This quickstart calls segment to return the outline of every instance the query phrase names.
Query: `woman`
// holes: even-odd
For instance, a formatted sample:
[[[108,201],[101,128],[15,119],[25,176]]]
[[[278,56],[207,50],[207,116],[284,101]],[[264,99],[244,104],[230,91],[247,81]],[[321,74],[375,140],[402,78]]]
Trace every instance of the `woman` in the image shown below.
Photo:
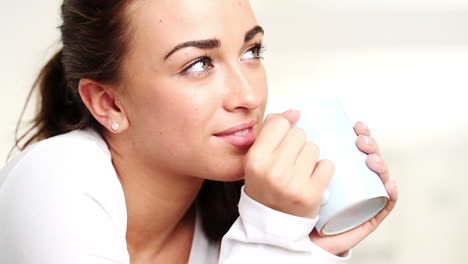
[[[38,79],[41,95],[40,110],[35,120],[36,132],[25,145],[42,140],[30,146],[4,168],[0,180],[0,261],[4,263],[281,263],[344,263],[349,257],[349,250],[374,230],[393,208],[397,198],[396,186],[389,179],[387,166],[379,156],[378,147],[363,122],[355,126],[360,149],[369,154],[368,166],[380,175],[391,197],[387,207],[375,218],[354,230],[332,237],[321,237],[312,232],[323,192],[333,172],[333,164],[326,160],[317,161],[318,150],[313,142],[306,142],[304,131],[290,126],[299,119],[299,112],[293,110],[263,118],[267,94],[266,76],[261,62],[263,29],[258,25],[247,0],[201,1],[147,0],[107,1],[65,0],[62,6],[63,23],[61,27],[63,47],[43,69]]]

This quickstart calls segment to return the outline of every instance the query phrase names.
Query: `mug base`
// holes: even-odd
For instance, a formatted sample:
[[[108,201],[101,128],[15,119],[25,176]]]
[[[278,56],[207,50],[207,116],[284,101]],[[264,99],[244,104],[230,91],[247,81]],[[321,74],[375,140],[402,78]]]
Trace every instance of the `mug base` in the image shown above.
[[[362,201],[345,208],[333,216],[329,218],[327,222],[323,226],[319,232],[320,235],[325,236],[336,235],[350,230],[366,222],[376,215],[384,208],[388,201],[388,197],[378,197]]]

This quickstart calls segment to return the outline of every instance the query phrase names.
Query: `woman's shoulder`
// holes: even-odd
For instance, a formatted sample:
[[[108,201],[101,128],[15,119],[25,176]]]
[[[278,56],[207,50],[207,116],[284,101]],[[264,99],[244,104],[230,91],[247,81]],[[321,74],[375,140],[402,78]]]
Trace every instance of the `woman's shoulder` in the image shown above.
[[[50,177],[58,176],[64,178],[70,178],[67,176],[82,172],[87,172],[87,175],[94,170],[111,169],[108,165],[112,165],[110,155],[105,142],[97,133],[91,130],[77,130],[68,133],[46,139],[36,143],[30,146],[20,153],[5,166],[2,170],[2,175],[0,181],[0,186],[11,174],[25,174],[32,177],[37,177],[41,176]],[[39,175],[44,171],[45,175]]]
[[[34,186],[34,192],[52,192],[59,189],[65,189],[69,191],[92,193],[99,196],[112,195],[122,195],[122,188],[112,163],[110,153],[104,140],[99,134],[91,130],[78,130],[44,140],[30,146],[7,164],[0,172],[0,195],[10,188],[14,189],[25,184],[28,186]]]
[[[50,256],[44,253],[44,259],[55,259],[60,251],[64,258],[75,254],[79,250],[93,254],[107,253],[110,258],[127,260],[128,256],[125,239],[127,215],[123,190],[113,167],[110,154],[104,141],[98,134],[92,131],[80,130],[51,138],[32,145],[8,163],[0,172],[0,211],[6,212],[0,219],[0,225],[6,228],[0,229],[0,248],[3,246],[7,255],[14,259],[28,250],[32,252],[30,257],[33,258],[34,252],[50,252]]]
[[[80,130],[76,130],[42,140],[31,145],[21,152],[9,162],[17,162],[25,160],[28,156],[49,156],[57,153],[58,152],[63,155],[64,160],[67,155],[81,154],[76,151],[88,151],[100,152],[109,155],[109,151],[103,138],[96,131],[89,129],[84,129]]]
[[[7,164],[0,172],[0,196],[9,190],[16,190],[22,192],[30,186],[35,193],[50,193],[61,190],[66,190],[70,193],[88,193],[98,196],[123,196],[123,191],[112,163],[110,153],[104,140],[99,134],[91,130],[78,130],[44,140],[30,146]]]

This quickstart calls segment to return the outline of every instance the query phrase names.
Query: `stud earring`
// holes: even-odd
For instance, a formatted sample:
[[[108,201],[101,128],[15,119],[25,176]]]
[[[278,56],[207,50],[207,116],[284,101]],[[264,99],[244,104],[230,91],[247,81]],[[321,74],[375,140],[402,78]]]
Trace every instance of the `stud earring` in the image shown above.
[[[112,130],[117,131],[119,129],[120,125],[117,123],[113,123],[112,126]]]

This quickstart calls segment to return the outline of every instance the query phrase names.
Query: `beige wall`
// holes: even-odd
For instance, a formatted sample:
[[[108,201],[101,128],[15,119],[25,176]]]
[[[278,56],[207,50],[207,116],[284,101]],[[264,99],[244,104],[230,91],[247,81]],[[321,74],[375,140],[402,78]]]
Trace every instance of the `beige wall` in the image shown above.
[[[405,0],[298,1],[251,0],[260,24],[266,29],[265,43],[267,48],[265,63],[269,73],[270,95],[274,97],[296,90],[335,94],[341,98],[352,120],[365,120],[382,146],[383,153],[391,168],[392,176],[399,181],[401,199],[394,213],[373,235],[355,249],[352,263],[368,264],[405,263],[465,263],[464,254],[468,247],[464,242],[468,234],[468,208],[464,191],[468,183],[468,103],[464,92],[468,86],[468,33],[468,0]],[[2,85],[0,92],[0,167],[12,143],[13,129],[28,90],[39,68],[56,48],[59,1],[2,1],[0,12],[0,31],[2,40],[0,44],[0,74]]]

